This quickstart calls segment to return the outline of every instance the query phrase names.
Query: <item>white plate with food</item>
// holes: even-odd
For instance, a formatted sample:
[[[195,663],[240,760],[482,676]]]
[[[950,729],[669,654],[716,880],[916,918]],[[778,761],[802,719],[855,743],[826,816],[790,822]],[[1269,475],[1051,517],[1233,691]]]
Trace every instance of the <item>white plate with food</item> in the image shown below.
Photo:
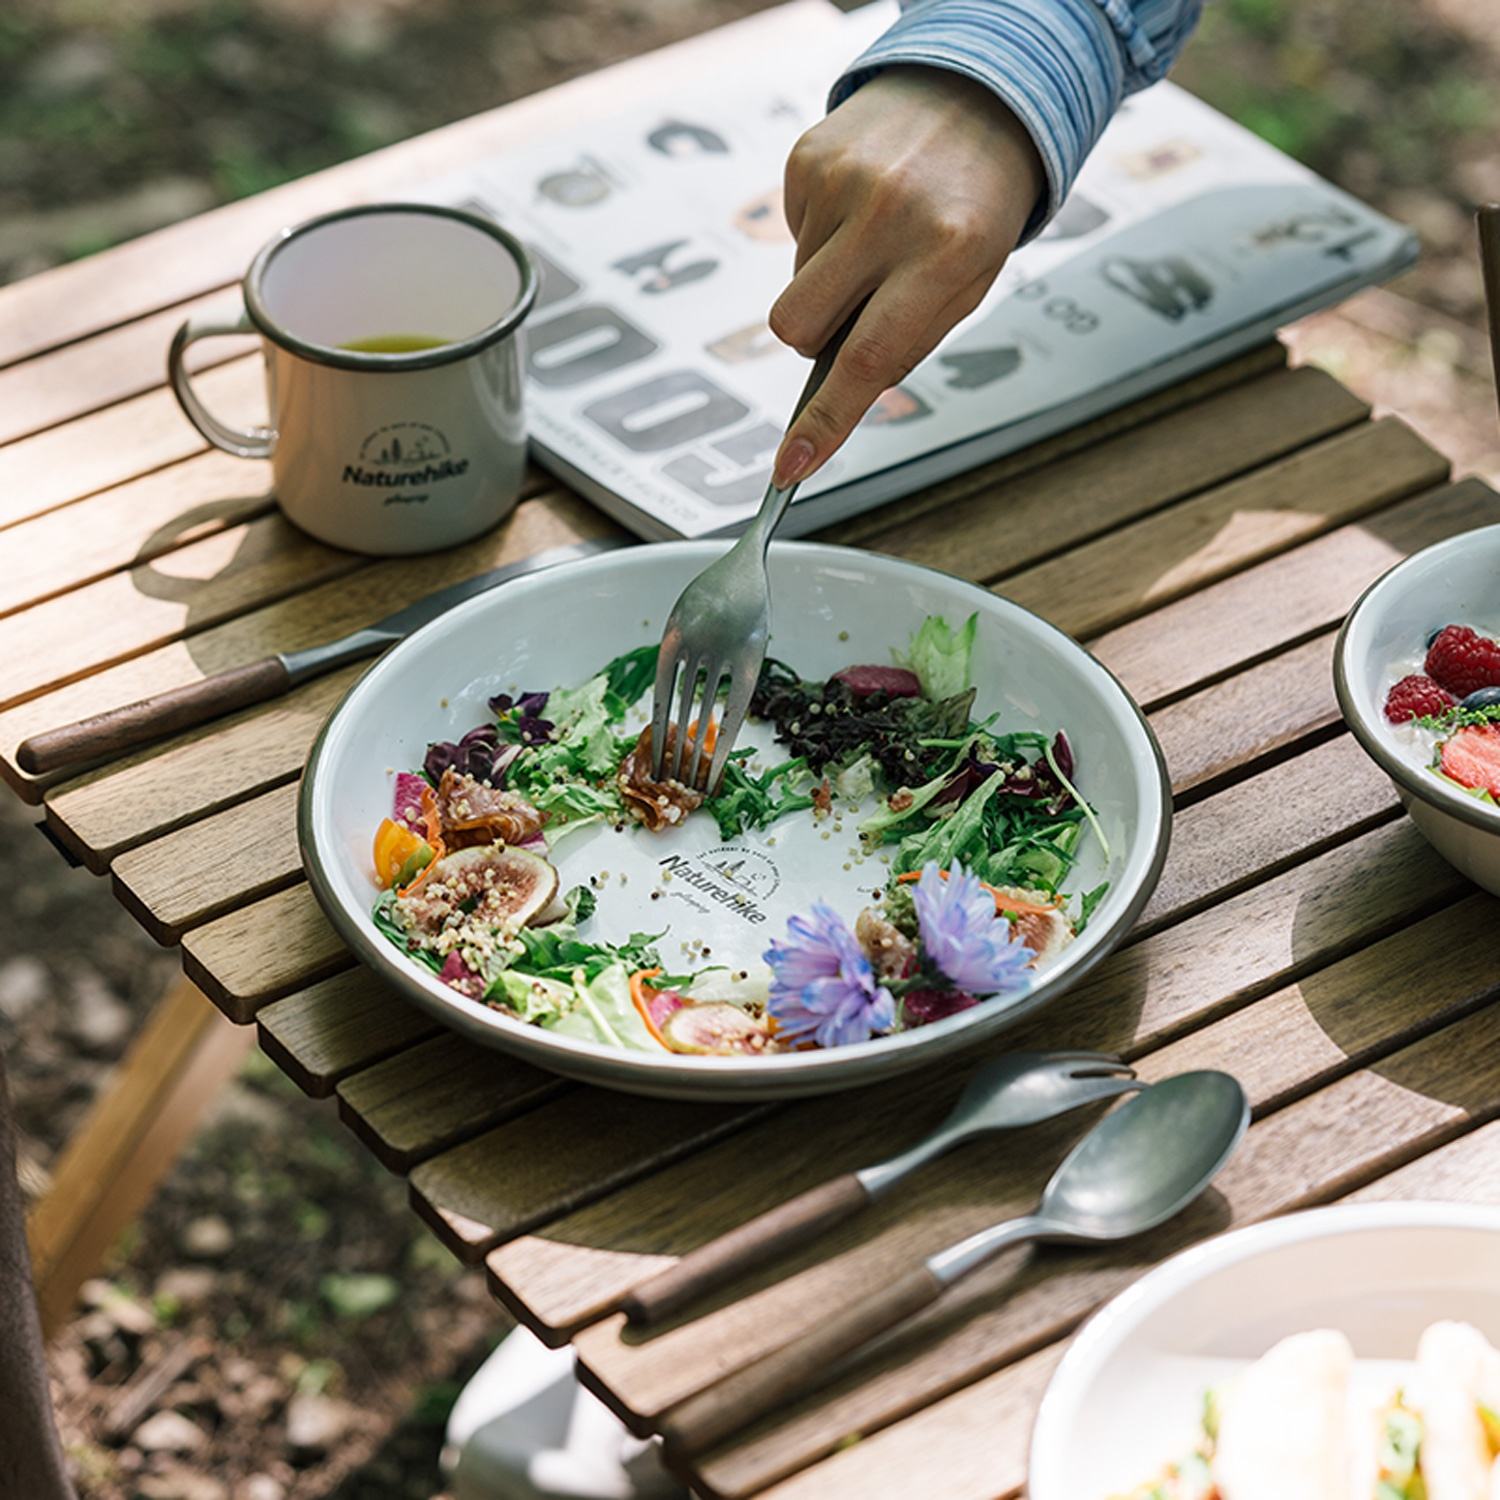
[[[304,862],[316,898],[357,956],[454,1028],[565,1075],[645,1093],[700,1098],[765,1098],[818,1092],[869,1081],[950,1053],[1012,1022],[1077,980],[1116,945],[1149,898],[1166,852],[1171,798],[1159,750],[1138,708],[1105,668],[1046,621],[982,588],[894,559],[820,544],[775,544],[769,561],[775,615],[769,662],[729,770],[715,791],[653,781],[639,738],[648,716],[655,648],[669,604],[724,544],[683,543],[625,549],[514,581],[462,604],[393,648],[349,692],[320,736],[303,779],[299,823]]]
[[[1500,1326],[1500,1207],[1436,1203],[1384,1203],[1342,1206],[1296,1214],[1219,1237],[1172,1258],[1106,1307],[1078,1335],[1052,1378],[1033,1431],[1028,1486],[1029,1500],[1500,1500]]]

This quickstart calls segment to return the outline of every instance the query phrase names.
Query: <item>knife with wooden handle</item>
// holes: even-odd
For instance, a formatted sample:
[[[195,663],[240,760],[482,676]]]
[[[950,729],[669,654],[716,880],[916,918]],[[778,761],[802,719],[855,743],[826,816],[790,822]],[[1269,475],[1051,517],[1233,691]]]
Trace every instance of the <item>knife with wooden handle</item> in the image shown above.
[[[37,775],[116,754],[275,697],[300,684],[342,666],[374,656],[458,604],[514,579],[625,545],[621,538],[595,538],[541,552],[436,591],[371,625],[332,641],[301,650],[274,655],[26,739],[17,749],[17,761],[23,771]]]

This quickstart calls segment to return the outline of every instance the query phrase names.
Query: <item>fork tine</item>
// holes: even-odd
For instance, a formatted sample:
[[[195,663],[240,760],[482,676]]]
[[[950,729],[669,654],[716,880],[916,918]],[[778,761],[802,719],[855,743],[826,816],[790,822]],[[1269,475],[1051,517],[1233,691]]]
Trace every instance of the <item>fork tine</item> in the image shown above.
[[[759,675],[759,664],[749,669],[747,663],[742,660],[737,662],[731,676],[730,692],[720,721],[718,735],[710,764],[707,786],[710,791],[716,788],[723,773],[729,755],[744,723]]]
[[[652,738],[652,777],[660,780],[664,769],[664,757],[673,691],[681,661],[680,642],[673,627],[676,622],[669,622],[659,654],[655,683],[651,726]]]
[[[685,661],[682,677],[679,686],[679,698],[670,768],[664,767],[664,774],[673,779],[680,779],[688,726],[691,721],[693,703],[696,695],[698,677],[705,663],[702,654]]]
[[[704,670],[701,706],[696,716],[697,731],[693,738],[693,751],[690,764],[680,779],[689,787],[696,787],[698,774],[704,763],[703,746],[713,714],[719,683],[724,674],[724,666],[721,660],[715,659]],[[680,726],[679,739],[685,731]]]

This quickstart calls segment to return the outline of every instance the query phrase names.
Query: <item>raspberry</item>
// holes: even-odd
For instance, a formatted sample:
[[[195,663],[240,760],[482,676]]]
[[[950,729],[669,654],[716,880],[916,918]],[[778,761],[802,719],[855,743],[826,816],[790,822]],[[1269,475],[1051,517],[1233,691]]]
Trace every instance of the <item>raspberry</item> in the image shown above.
[[[1385,705],[1385,716],[1390,723],[1403,723],[1419,717],[1439,714],[1455,705],[1458,700],[1430,677],[1422,675],[1409,675],[1397,682],[1390,690]]]
[[[1492,797],[1500,798],[1500,725],[1484,725],[1465,727],[1444,743],[1441,753],[1441,768],[1448,777],[1473,790],[1488,792]]]
[[[1500,642],[1481,635],[1468,626],[1450,625],[1441,631],[1432,642],[1425,661],[1425,672],[1459,699],[1484,687],[1500,686]]]

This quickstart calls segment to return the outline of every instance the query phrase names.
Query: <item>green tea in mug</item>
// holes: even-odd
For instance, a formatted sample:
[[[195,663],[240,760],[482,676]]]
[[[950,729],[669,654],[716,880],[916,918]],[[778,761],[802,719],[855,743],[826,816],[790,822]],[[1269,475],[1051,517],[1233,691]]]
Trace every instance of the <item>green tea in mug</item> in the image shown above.
[[[388,334],[354,340],[340,344],[340,348],[350,351],[377,354],[403,354],[444,347],[450,340],[417,334]]]

